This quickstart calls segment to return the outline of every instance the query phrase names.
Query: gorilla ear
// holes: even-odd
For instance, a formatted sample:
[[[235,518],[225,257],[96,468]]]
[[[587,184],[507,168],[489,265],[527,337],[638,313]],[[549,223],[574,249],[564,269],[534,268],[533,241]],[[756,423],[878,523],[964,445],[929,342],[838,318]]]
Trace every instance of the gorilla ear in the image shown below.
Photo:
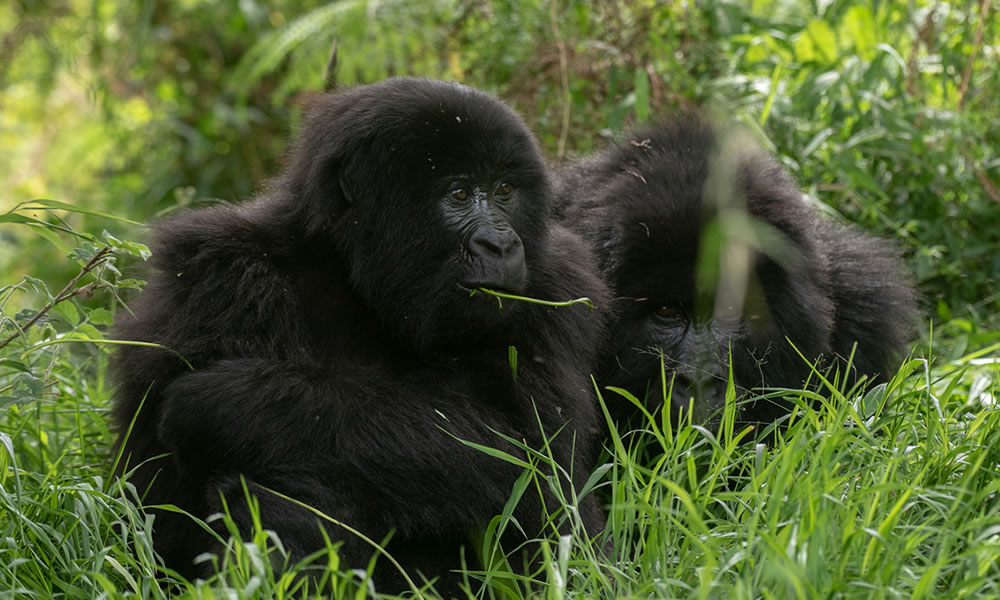
[[[294,182],[300,190],[300,200],[299,207],[309,232],[316,233],[332,226],[352,203],[351,198],[345,186],[344,162],[338,155],[318,157],[309,165],[300,181]]]
[[[349,130],[353,118],[344,114],[349,108],[342,106],[340,93],[323,95],[324,101],[313,109],[293,152],[292,163],[286,172],[285,180],[303,214],[301,215],[310,232],[317,233],[332,226],[361,198],[366,186],[372,178],[366,174],[364,158],[368,141],[364,135]]]

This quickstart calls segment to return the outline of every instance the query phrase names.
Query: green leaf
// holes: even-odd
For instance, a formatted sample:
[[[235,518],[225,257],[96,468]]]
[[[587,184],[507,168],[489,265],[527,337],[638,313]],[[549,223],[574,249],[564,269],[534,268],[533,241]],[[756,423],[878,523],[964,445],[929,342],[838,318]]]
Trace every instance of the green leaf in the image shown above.
[[[122,290],[123,288],[140,290],[144,288],[147,282],[145,280],[131,279],[125,279],[117,281],[117,287]]]
[[[769,115],[780,84],[780,78],[783,67],[783,62],[778,62],[772,71],[772,75],[770,81],[769,91],[758,123],[763,127],[766,123]]]
[[[876,23],[868,6],[859,4],[850,7],[847,11],[839,31],[841,41],[846,48],[852,46],[859,56],[868,57],[874,52],[877,46],[876,29]]]
[[[89,263],[100,250],[100,248],[94,244],[85,241],[81,246],[75,248],[66,255],[71,260],[84,264]]]
[[[453,434],[443,427],[439,427],[442,431],[462,444],[488,455],[499,459],[525,469],[533,469],[534,467],[529,463],[497,448],[494,448],[463,439]]]
[[[846,162],[842,162],[837,165],[840,172],[851,184],[865,189],[884,199],[888,199],[886,193],[875,179],[868,173],[852,164]]]
[[[61,317],[67,323],[71,326],[77,324],[80,320],[80,315],[75,305],[71,302],[61,302],[53,307],[50,314],[54,313]]]
[[[24,308],[16,313],[14,316],[16,322],[23,327],[28,322],[38,313],[38,311],[30,308]],[[48,315],[41,316],[36,323],[40,324],[48,321]]]
[[[12,391],[14,396],[17,401],[31,401],[39,398],[44,390],[44,381],[30,373],[24,373],[15,377]]]
[[[44,209],[42,210],[66,210],[64,211],[99,217],[133,225],[143,226],[145,224],[121,217],[66,203],[53,200],[41,199],[35,199],[18,204],[5,215],[0,215],[0,222],[2,222],[3,217],[19,211]]]
[[[116,249],[121,250],[129,255],[138,257],[145,261],[151,257],[152,253],[146,245],[134,242],[120,240],[105,230],[102,234],[102,238],[112,247]]]
[[[48,236],[43,234],[46,229],[60,231],[84,239],[94,239],[91,234],[77,232],[71,229],[54,223],[50,223],[42,220],[14,213],[16,208],[11,211],[0,215],[0,224],[5,223],[33,225],[38,227],[39,233],[59,247],[62,247]]]
[[[826,64],[830,64],[836,61],[838,57],[836,34],[825,21],[815,20],[810,22],[794,43],[796,55],[801,62],[818,62]]]
[[[87,341],[103,339],[103,334],[92,325],[87,323],[83,323],[77,327],[75,332],[68,338],[63,339],[82,339]]]
[[[508,359],[509,365],[511,369],[513,381],[517,381],[517,363],[518,357],[517,350],[515,346],[512,345],[508,347]]]
[[[26,373],[31,373],[31,369],[26,365],[20,362],[14,360],[8,359],[0,359],[0,367],[4,367],[12,369],[18,371]]]
[[[88,312],[88,321],[94,325],[111,326],[113,323],[113,316],[111,312],[103,308],[96,308]]]
[[[635,102],[634,106],[636,117],[639,122],[644,122],[649,118],[650,108],[649,97],[650,99],[650,83],[648,74],[644,68],[640,66],[635,69],[634,78]]]

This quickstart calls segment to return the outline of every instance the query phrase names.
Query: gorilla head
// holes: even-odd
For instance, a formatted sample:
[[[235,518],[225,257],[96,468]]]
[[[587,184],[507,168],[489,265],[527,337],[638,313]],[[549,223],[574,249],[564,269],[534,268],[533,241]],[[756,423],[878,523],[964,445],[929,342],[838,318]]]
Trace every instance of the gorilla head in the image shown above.
[[[480,333],[519,310],[516,304],[503,311],[496,310],[496,302],[482,295],[471,303],[468,294],[479,287],[521,295],[527,289],[531,275],[527,267],[541,251],[545,236],[545,217],[551,192],[537,144],[519,118],[493,97],[463,86],[443,83],[432,86],[421,80],[398,79],[322,97],[307,118],[287,179],[306,202],[302,207],[311,231],[329,229],[349,267],[349,277],[355,288],[407,344],[426,349],[432,341],[454,343],[468,337],[470,323]],[[442,341],[442,332],[452,333]]]
[[[903,281],[901,265],[891,245],[822,218],[805,202],[790,176],[770,157],[743,139],[721,136],[705,119],[691,115],[635,133],[627,142],[566,169],[558,190],[562,218],[594,244],[603,274],[617,296],[612,340],[600,371],[600,383],[625,388],[655,409],[668,391],[675,418],[692,405],[694,422],[705,422],[723,406],[729,369],[739,392],[762,387],[800,387],[812,374],[811,364],[840,371],[840,379],[891,375],[894,360],[911,334],[915,314],[912,289]],[[743,420],[769,423],[789,409],[779,402],[760,400],[744,409]],[[607,398],[620,417],[631,411],[624,401]]]

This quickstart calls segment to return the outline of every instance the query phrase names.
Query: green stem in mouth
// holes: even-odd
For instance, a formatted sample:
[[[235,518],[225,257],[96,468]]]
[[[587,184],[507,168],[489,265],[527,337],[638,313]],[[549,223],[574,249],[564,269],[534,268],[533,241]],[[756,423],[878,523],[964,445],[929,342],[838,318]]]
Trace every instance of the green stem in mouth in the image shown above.
[[[585,297],[564,301],[551,301],[538,299],[501,292],[486,288],[476,288],[470,291],[470,297],[480,291],[486,294],[496,297],[501,308],[502,308],[502,299],[516,300],[548,306],[555,307],[564,307],[578,304],[582,304],[593,310],[595,307],[590,298]]]

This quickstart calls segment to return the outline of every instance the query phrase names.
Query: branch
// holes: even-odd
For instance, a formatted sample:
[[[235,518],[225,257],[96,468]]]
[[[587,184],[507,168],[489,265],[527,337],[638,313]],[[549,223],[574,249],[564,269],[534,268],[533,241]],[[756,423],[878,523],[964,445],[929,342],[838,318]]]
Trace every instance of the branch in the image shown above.
[[[78,294],[93,290],[93,285],[89,284],[78,288],[76,286],[82,278],[95,269],[111,257],[113,250],[109,247],[104,247],[94,255],[75,277],[54,297],[22,327],[0,343],[0,350],[22,335],[50,310],[59,303]]]
[[[560,67],[560,76],[562,92],[562,112],[560,134],[558,144],[557,156],[562,159],[565,155],[566,146],[570,124],[571,108],[571,99],[569,85],[568,62],[566,45],[561,35],[558,24],[558,0],[550,0],[550,23],[557,47]]]
[[[983,27],[991,5],[991,0],[982,0],[981,9],[979,17],[979,23],[975,35],[973,48],[964,72],[960,88],[959,109],[964,106],[966,95],[970,81],[974,61],[979,52],[981,46]]]
[[[974,174],[981,184],[989,197],[996,203],[1000,204],[1000,191],[984,171],[973,168]],[[971,161],[969,161],[971,166]]]
[[[920,44],[923,43],[927,48],[931,48],[931,39],[934,34],[934,18],[936,9],[932,8],[927,14],[923,25],[917,28],[916,33],[911,46],[910,54],[907,64],[907,91],[910,96],[915,96],[917,92],[916,85],[916,79],[918,75],[918,56]]]

